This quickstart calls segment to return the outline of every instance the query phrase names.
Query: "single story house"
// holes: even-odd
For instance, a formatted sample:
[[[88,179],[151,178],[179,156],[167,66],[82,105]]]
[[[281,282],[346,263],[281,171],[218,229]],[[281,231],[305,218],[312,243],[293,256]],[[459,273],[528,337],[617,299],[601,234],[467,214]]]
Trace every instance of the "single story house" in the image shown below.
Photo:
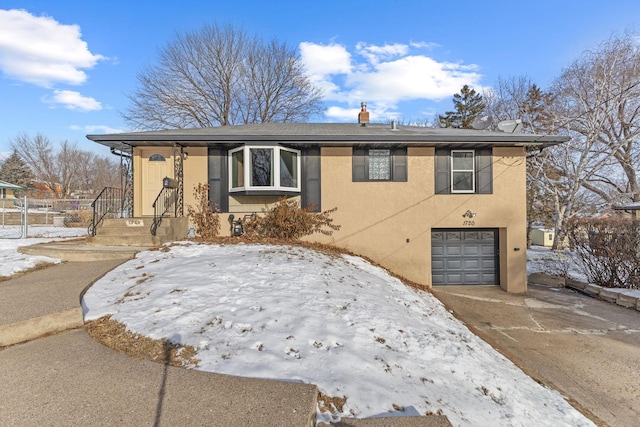
[[[426,286],[457,284],[499,285],[508,292],[526,293],[526,147],[539,149],[566,141],[566,137],[517,134],[487,131],[374,124],[362,123],[273,123],[190,129],[182,129],[86,136],[91,140],[111,148],[112,152],[128,158],[131,165],[133,217],[154,216],[152,205],[164,184],[174,183],[178,190],[180,207],[176,215],[184,215],[182,206],[194,205],[193,188],[200,183],[210,184],[209,199],[217,204],[223,225],[230,213],[239,218],[273,205],[283,196],[296,199],[304,206],[315,204],[318,210],[338,209],[330,216],[342,228],[331,236],[313,235],[313,240],[338,246],[368,257],[396,274]]]
[[[16,191],[22,190],[22,187],[14,184],[9,183],[5,181],[0,180],[0,199],[11,199],[15,198],[15,195]]]

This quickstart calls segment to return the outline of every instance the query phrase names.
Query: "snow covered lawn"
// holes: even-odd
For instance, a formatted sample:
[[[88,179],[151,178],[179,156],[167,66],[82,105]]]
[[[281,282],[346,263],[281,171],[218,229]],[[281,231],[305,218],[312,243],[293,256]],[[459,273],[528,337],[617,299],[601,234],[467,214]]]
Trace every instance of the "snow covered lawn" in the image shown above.
[[[574,409],[556,392],[541,386],[462,325],[429,293],[409,288],[383,270],[357,257],[329,255],[300,247],[257,245],[213,245],[185,243],[158,250],[144,252],[106,275],[84,294],[83,307],[86,321],[110,314],[133,332],[157,339],[166,338],[176,343],[198,348],[199,369],[227,374],[315,383],[325,395],[348,398],[342,411],[333,416],[367,417],[417,415],[442,411],[454,425],[585,426],[593,424]],[[332,420],[328,413],[318,413],[318,421]]]
[[[29,238],[23,239],[12,239],[4,238],[0,239],[0,277],[7,277],[12,275],[32,268],[41,263],[60,263],[62,260],[41,256],[26,255],[18,252],[17,248],[21,246],[26,246],[58,240],[68,237],[77,237],[86,234],[86,229],[81,228],[41,227],[29,227]],[[16,228],[18,227],[3,227],[3,229]],[[20,231],[16,230],[15,235],[20,235]]]

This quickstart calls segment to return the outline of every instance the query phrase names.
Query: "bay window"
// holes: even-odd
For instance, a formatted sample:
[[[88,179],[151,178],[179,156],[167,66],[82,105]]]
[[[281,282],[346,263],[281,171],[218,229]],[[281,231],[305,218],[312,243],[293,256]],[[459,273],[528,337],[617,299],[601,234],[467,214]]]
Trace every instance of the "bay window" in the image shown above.
[[[277,146],[245,146],[230,151],[229,161],[230,165],[229,169],[231,186],[230,191],[283,191],[300,192],[300,187],[299,173],[300,169],[300,151]]]

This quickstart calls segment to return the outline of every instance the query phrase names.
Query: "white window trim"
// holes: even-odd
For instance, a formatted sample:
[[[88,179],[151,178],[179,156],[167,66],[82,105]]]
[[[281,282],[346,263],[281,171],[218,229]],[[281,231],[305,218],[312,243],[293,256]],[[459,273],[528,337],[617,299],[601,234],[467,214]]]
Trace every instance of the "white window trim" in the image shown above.
[[[278,146],[264,145],[246,145],[228,151],[229,192],[254,191],[261,191],[263,192],[274,191],[301,192],[301,151],[299,150]],[[250,149],[273,149],[273,169],[274,167],[273,176],[274,186],[250,186],[251,170],[251,160]],[[280,169],[281,151],[291,152],[296,154],[297,183],[297,187],[288,187],[280,185]],[[233,179],[233,153],[243,150],[243,160],[244,164],[243,179],[245,185],[242,187],[232,187]]]
[[[451,150],[450,158],[451,164],[450,170],[451,170],[450,182],[451,184],[451,193],[460,193],[462,194],[475,193],[476,178],[475,175],[476,171],[475,170],[475,150],[471,149],[469,150]],[[470,190],[454,190],[454,172],[471,172],[472,180],[472,185]],[[472,169],[455,169],[453,164],[454,160],[454,153],[472,153]]]

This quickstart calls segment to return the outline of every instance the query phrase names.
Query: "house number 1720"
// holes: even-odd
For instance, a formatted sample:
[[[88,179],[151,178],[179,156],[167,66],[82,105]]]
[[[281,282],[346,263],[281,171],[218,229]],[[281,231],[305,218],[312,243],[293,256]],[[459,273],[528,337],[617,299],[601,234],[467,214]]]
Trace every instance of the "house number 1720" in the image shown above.
[[[473,226],[475,225],[475,221],[470,220],[466,220],[464,221],[463,222],[463,226]]]

